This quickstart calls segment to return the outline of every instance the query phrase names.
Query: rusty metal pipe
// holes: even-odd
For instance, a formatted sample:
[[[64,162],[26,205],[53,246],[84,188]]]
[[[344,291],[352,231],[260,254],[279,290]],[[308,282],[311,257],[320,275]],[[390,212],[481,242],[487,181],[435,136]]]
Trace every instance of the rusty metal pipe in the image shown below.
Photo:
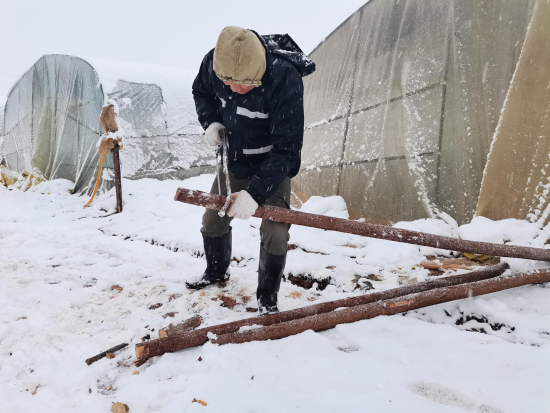
[[[441,249],[494,256],[518,258],[545,261],[550,261],[550,250],[546,249],[472,241],[395,228],[388,226],[367,223],[313,214],[271,206],[261,206],[256,210],[255,217],[286,223],[353,234],[363,236]],[[216,210],[221,209],[225,203],[226,197],[211,194],[200,191],[178,188],[174,200]]]
[[[436,279],[392,289],[313,305],[263,316],[236,321],[202,328],[197,330],[176,332],[175,334],[168,334],[157,340],[136,344],[136,356],[141,360],[158,355],[204,344],[208,341],[208,333],[219,335],[224,335],[238,332],[242,327],[254,325],[269,326],[307,317],[315,316],[333,311],[339,308],[349,308],[369,304],[376,301],[392,299],[403,296],[466,283],[471,283],[496,277],[500,275],[509,268],[507,263],[500,263],[493,266],[483,268],[464,274],[447,277],[440,277]]]

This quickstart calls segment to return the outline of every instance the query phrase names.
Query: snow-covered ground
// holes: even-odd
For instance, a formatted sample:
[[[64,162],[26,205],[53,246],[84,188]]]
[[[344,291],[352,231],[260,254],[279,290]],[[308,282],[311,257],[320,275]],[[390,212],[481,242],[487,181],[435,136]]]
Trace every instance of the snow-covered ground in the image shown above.
[[[85,211],[82,207],[88,199],[68,194],[71,183],[61,180],[46,182],[25,193],[0,186],[0,412],[109,412],[113,401],[127,403],[131,413],[203,411],[230,412],[550,412],[550,285],[535,285],[424,309],[404,315],[380,317],[316,333],[310,331],[281,340],[221,346],[210,344],[154,358],[139,368],[127,367],[135,358],[133,345],[148,334],[155,339],[160,328],[198,313],[210,325],[256,316],[245,309],[255,306],[256,271],[259,252],[259,220],[234,221],[234,243],[230,282],[226,286],[192,293],[185,288],[184,280],[204,271],[200,226],[203,209],[172,201],[178,186],[208,191],[214,175],[205,175],[184,181],[124,181],[124,213],[111,215],[116,206],[112,192],[102,195]],[[310,276],[331,282],[325,290],[306,290],[284,281],[279,295],[281,310],[365,293],[370,283],[376,291],[397,287],[404,276],[422,281],[432,276],[419,265],[427,256],[449,252],[294,226],[290,242],[297,247],[289,251],[285,275]],[[477,217],[471,224],[460,227],[436,219],[399,223],[399,227],[457,237],[542,247],[549,236],[547,231],[527,222],[511,220],[496,222]],[[340,197],[310,199],[301,210],[347,218],[346,205]],[[83,360],[124,341],[131,344],[112,359],[103,359],[88,367]],[[541,268],[548,264],[509,259],[513,272]],[[222,305],[228,296],[236,302],[232,309]],[[191,402],[194,398],[207,402],[207,407]]]

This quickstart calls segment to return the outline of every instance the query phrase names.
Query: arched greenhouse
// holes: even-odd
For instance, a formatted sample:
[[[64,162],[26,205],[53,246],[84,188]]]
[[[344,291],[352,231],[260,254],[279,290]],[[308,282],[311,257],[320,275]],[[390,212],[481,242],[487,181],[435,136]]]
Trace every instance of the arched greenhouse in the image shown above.
[[[202,129],[197,120],[191,90],[193,75],[177,68],[92,59],[63,55],[46,55],[37,61],[15,84],[8,95],[4,113],[4,140],[0,150],[5,166],[18,172],[37,168],[50,179],[65,178],[75,182],[75,192],[90,192],[95,182],[99,158],[96,145],[101,133],[99,115],[106,99],[114,99],[120,107],[119,122],[124,131],[124,148],[121,152],[123,176],[131,178],[154,177],[161,179],[169,177],[185,178],[212,170],[213,152],[202,143]],[[113,186],[112,157],[108,156],[102,174],[101,189],[108,189]]]

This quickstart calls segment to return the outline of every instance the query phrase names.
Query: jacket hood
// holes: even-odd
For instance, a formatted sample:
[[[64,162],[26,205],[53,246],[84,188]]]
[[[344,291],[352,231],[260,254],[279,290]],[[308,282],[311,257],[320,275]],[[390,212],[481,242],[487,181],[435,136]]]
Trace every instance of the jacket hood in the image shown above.
[[[218,38],[213,57],[213,69],[217,76],[223,81],[236,84],[259,86],[266,69],[266,47],[260,38],[252,31],[235,26],[227,26],[221,32]]]
[[[254,32],[263,43],[270,53],[287,61],[295,67],[302,77],[305,77],[314,72],[316,67],[314,62],[308,58],[308,57],[288,34],[274,34],[261,36]]]

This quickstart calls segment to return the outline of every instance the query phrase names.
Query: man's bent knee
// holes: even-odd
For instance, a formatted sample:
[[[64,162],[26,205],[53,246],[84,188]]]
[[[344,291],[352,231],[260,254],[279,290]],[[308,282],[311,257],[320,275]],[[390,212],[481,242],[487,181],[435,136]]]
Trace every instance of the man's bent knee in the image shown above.
[[[261,234],[261,241],[264,249],[269,253],[275,255],[283,255],[288,251],[289,231],[289,226],[288,224],[276,222],[268,220],[263,220],[262,225],[260,230]]]
[[[221,237],[227,233],[230,229],[231,218],[226,215],[224,217],[220,217],[217,211],[207,208],[203,216],[201,232],[203,236],[212,237]]]

